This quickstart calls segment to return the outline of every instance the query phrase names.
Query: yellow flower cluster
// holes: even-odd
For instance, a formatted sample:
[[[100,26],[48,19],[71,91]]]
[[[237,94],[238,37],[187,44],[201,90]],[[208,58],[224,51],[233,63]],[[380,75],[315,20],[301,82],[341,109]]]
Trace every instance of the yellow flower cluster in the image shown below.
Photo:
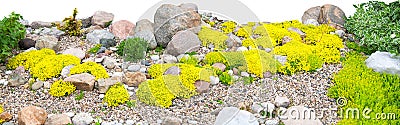
[[[51,55],[47,56],[38,63],[32,68],[30,73],[32,74],[33,78],[37,78],[43,81],[47,79],[59,76],[62,70],[65,66],[72,65],[76,65],[80,64],[80,59],[72,55]]]
[[[69,95],[74,92],[76,88],[73,84],[69,82],[65,82],[61,80],[57,81],[55,81],[51,86],[49,92],[52,96],[56,97],[60,97]]]
[[[117,106],[124,103],[129,100],[130,95],[123,85],[124,84],[118,83],[116,83],[108,89],[104,97],[103,103],[104,102],[106,102],[108,106]]]
[[[162,77],[161,78],[150,80],[147,81],[140,84],[138,89],[136,93],[137,97],[138,97],[139,101],[143,102],[149,105],[153,105],[162,107],[167,108],[171,106],[172,105],[172,101],[175,97],[170,91],[166,85]]]
[[[210,64],[217,63],[223,63],[227,66],[236,67],[240,70],[245,71],[247,71],[256,75],[261,78],[263,78],[263,73],[267,71],[274,73],[277,71],[277,67],[279,67],[280,63],[273,58],[272,55],[264,51],[257,49],[252,49],[252,50],[241,52],[213,52],[209,53],[205,56],[205,60]]]
[[[264,31],[262,27],[257,27],[255,32],[264,36],[267,35],[269,36],[272,42],[273,46],[277,46],[274,49],[274,54],[288,56],[286,64],[279,69],[279,72],[286,74],[292,74],[296,72],[303,71],[313,71],[321,67],[323,63],[338,63],[340,60],[340,53],[339,49],[344,47],[342,41],[343,40],[336,35],[329,34],[336,29],[326,25],[315,26],[311,25],[302,25],[299,21],[295,20],[296,21],[288,21],[280,23],[264,24],[263,23],[263,27],[269,32]],[[297,28],[302,31],[306,34],[305,38],[301,38],[299,34],[293,31],[289,31],[288,28],[292,28],[290,27]],[[286,36],[291,38],[289,43],[282,45],[282,39]]]
[[[82,64],[77,65],[72,68],[71,67],[70,73],[69,75],[85,73],[88,73],[96,77],[96,80],[103,78],[109,78],[109,76],[106,70],[103,66],[98,64],[94,62],[89,61]]]
[[[223,33],[227,34],[233,32],[235,29],[237,24],[235,22],[231,21],[228,21],[221,24],[221,27],[222,25],[221,29],[223,32]]]
[[[225,34],[221,32],[214,30],[211,29],[207,27],[202,27],[202,28],[198,34],[200,41],[202,41],[202,45],[207,47],[211,44],[213,44],[215,48],[213,49],[218,50],[222,50],[226,48],[226,44],[225,43],[228,38],[229,37]]]
[[[243,53],[245,57],[249,73],[252,73],[261,78],[264,78],[263,73],[269,71],[272,73],[276,73],[277,68],[277,66],[278,68],[280,63],[273,58],[272,55],[264,51],[256,49],[251,49],[253,50],[245,51]]]
[[[49,55],[56,55],[54,51],[50,49],[44,48],[45,49],[38,50],[34,50],[27,52],[21,53],[14,57],[10,59],[7,65],[7,68],[10,69],[15,69],[20,66],[24,66],[25,69],[30,69],[34,67],[37,64],[44,58]]]
[[[242,37],[246,39],[251,37],[250,36],[254,33],[253,32],[252,26],[241,26],[243,27],[239,28],[235,35],[239,37]]]
[[[150,75],[158,75],[156,76],[150,76],[156,79],[146,81],[146,82],[140,84],[137,93],[139,100],[147,104],[151,105],[155,105],[163,107],[168,107],[172,104],[172,100],[176,98],[176,97],[181,98],[189,98],[192,96],[197,94],[194,83],[199,80],[210,82],[210,78],[209,77],[214,75],[213,71],[207,68],[203,68],[197,67],[193,65],[187,64],[155,64],[150,67],[149,72]],[[163,75],[164,71],[173,66],[178,66],[181,71],[181,75]]]

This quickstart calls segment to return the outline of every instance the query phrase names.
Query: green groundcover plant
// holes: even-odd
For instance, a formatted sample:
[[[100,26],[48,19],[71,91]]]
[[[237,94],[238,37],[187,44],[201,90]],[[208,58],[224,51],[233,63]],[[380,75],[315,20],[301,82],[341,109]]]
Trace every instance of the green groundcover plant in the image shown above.
[[[333,82],[336,84],[328,90],[328,96],[341,101],[339,106],[338,115],[343,117],[338,123],[340,125],[346,125],[350,124],[355,125],[399,125],[400,123],[397,115],[400,115],[400,83],[400,77],[396,75],[382,74],[374,71],[366,66],[364,62],[366,58],[356,52],[352,52],[347,54],[347,58],[344,62],[344,67],[338,74],[334,75]],[[359,110],[358,114],[350,112],[354,109]],[[341,103],[345,101],[346,103]]]
[[[369,54],[378,51],[387,51],[392,53],[399,54],[400,52],[400,17],[400,1],[395,1],[388,4],[383,2],[373,1],[369,1],[371,2],[354,5],[356,11],[353,16],[349,17],[345,23],[345,27],[349,32],[355,34],[356,38],[360,40],[359,44],[367,49],[365,53]]]

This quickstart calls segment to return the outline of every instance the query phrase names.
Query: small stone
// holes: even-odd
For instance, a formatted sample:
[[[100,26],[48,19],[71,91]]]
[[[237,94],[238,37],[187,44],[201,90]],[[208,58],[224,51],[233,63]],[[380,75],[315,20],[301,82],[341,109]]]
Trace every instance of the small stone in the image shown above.
[[[279,125],[279,120],[266,120],[265,123],[265,125]]]
[[[25,84],[27,81],[28,80],[19,75],[12,75],[10,79],[8,81],[9,85],[8,83],[8,86],[15,87]]]
[[[181,125],[182,124],[182,120],[178,118],[170,117],[165,118],[162,122],[162,125]]]
[[[52,84],[51,83],[46,81],[46,82],[43,83],[43,88],[48,89],[50,88]]]
[[[265,48],[265,50],[268,54],[269,53],[273,50],[270,48]]]
[[[73,122],[71,120],[67,115],[63,114],[57,114],[59,115],[55,115],[49,116],[47,120],[46,121],[45,125],[65,125]]]
[[[125,75],[123,79],[123,82],[129,86],[135,87],[139,86],[139,84],[147,80],[147,78],[145,74],[140,72],[128,72],[126,73],[125,74]]]
[[[335,33],[337,35],[341,38],[343,38],[343,37],[345,34],[346,33],[342,30],[336,30]]]
[[[228,70],[228,74],[232,76],[234,75],[233,72],[233,70]]]
[[[12,74],[12,71],[6,71],[5,74],[8,75]]]
[[[135,87],[128,87],[127,89],[130,91],[134,91]]]
[[[1,125],[14,125],[14,123],[10,122],[5,122]]]
[[[73,112],[66,112],[68,113],[63,113],[66,115],[71,118],[76,114]]]
[[[34,83],[33,83],[31,87],[32,90],[37,90],[43,87],[43,82],[42,81],[38,81]]]
[[[234,75],[238,75],[239,71],[237,68],[233,68],[232,70]]]
[[[88,91],[92,91],[94,87],[95,77],[93,75],[86,73],[82,73],[84,74],[80,74],[72,75],[63,80],[66,82],[70,82],[76,86],[76,89],[81,90]]]
[[[188,120],[189,125],[190,124],[197,125],[199,123],[196,121],[192,120]]]
[[[258,121],[257,120],[254,115],[247,111],[241,110],[235,107],[224,107],[219,113],[216,119],[215,124],[216,125],[259,125]]]
[[[61,76],[66,77],[68,77],[69,73],[70,75],[70,71],[74,66],[75,65],[70,65],[65,67],[64,67],[61,72]]]
[[[265,102],[261,103],[261,105],[264,109],[266,111],[272,113],[275,109],[275,105],[273,103],[269,102]]]
[[[249,50],[245,47],[243,46],[240,47],[238,47],[236,51],[240,52]]]
[[[121,82],[120,78],[122,77],[117,77],[113,76],[113,77],[105,79],[98,79],[98,84],[97,84],[98,86],[97,87],[99,91],[99,93],[106,93],[106,92],[109,88],[111,86],[119,82]]]
[[[272,73],[269,71],[268,71],[263,74],[264,78],[271,78],[272,77]]]
[[[179,67],[175,66],[173,66],[169,68],[164,72],[164,75],[180,75],[181,71]]]
[[[32,124],[37,125],[44,124],[47,118],[47,112],[42,108],[34,106],[29,106],[22,109],[18,113],[18,123],[23,125]]]
[[[195,82],[196,92],[202,94],[200,93],[205,93],[209,91],[209,89],[210,83],[205,81],[197,81]]]
[[[110,57],[105,57],[102,64],[107,68],[110,69],[116,68],[115,67],[116,60]]]
[[[161,57],[165,63],[174,63],[178,62],[177,58],[174,56],[167,54],[163,54]]]
[[[0,114],[0,119],[5,121],[6,122],[10,121],[14,118],[13,117],[10,113],[6,112],[4,112]]]
[[[142,73],[146,73],[147,71],[147,69],[145,68],[141,68],[139,71]]]
[[[100,41],[100,45],[101,43],[102,47],[108,48],[111,47],[116,46],[116,43],[114,39],[106,38],[101,38]]]
[[[76,48],[71,48],[66,50],[61,54],[68,54],[78,57],[79,59],[83,59],[85,57],[85,53],[82,49]]]
[[[219,78],[214,76],[210,76],[210,83],[213,85],[215,85],[219,83]]]
[[[107,26],[108,25],[112,23],[110,22],[112,22],[114,18],[114,14],[103,11],[97,11],[93,14],[91,22],[93,26],[94,25],[98,25],[102,27],[102,28],[106,28]]]
[[[134,93],[135,92],[128,92],[129,96],[132,96]]]
[[[75,125],[87,125],[91,124],[94,120],[90,115],[91,114],[85,113],[78,113],[80,114],[76,114],[72,119],[72,123]]]
[[[253,112],[258,114],[259,113],[264,109],[260,104],[254,103],[253,104],[251,107],[251,108]]]
[[[103,62],[103,61],[105,57],[99,57],[101,58],[96,58],[93,60],[97,63],[99,63]]]
[[[223,63],[215,63],[212,65],[215,69],[216,68],[222,71],[223,73],[225,71],[226,67]]]
[[[45,35],[47,36],[41,36],[35,41],[37,41],[35,45],[35,49],[36,48],[38,49],[47,48],[57,51],[59,46],[58,38],[54,37],[56,36],[51,36]]]
[[[160,59],[161,58],[157,55],[152,55],[150,56],[151,60],[156,61]]]
[[[104,94],[100,94],[99,97],[101,99],[102,99],[106,96]]]
[[[245,72],[241,72],[241,76],[244,77],[249,77],[251,75],[249,73]]]
[[[276,98],[275,96],[275,101],[274,102],[277,107],[285,107],[285,108],[289,106],[290,102],[290,101],[287,97],[277,96]]]
[[[126,125],[134,125],[135,123],[135,121],[131,120],[127,120],[126,123]]]
[[[136,72],[140,70],[141,66],[139,65],[130,65],[127,70],[130,72]]]

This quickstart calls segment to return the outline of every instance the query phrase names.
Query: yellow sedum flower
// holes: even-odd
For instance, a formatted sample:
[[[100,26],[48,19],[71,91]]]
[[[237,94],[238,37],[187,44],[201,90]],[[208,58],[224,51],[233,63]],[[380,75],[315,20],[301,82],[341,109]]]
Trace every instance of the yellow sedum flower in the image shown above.
[[[221,24],[221,27],[222,25],[221,29],[223,32],[223,33],[227,34],[233,32],[235,29],[237,24],[235,22],[231,21],[228,21]]]
[[[14,57],[9,60],[7,66],[8,69],[15,69],[20,66],[24,66],[25,69],[30,69],[32,68],[48,55],[56,55],[54,51],[50,49],[44,48],[45,49],[38,50],[34,50],[27,52],[25,52],[21,53]]]
[[[117,106],[124,103],[128,101],[130,96],[128,92],[123,85],[124,84],[119,83],[115,83],[117,84],[112,85],[107,91],[104,97],[103,103],[104,102],[106,102],[108,106]]]
[[[49,91],[50,95],[51,95],[55,97],[60,97],[69,95],[74,92],[76,88],[73,84],[69,82],[65,82],[61,80],[54,82],[51,86]]]
[[[109,76],[105,68],[101,65],[94,62],[89,61],[82,64],[80,64],[71,68],[70,73],[69,75],[85,73],[88,73],[96,77],[96,80],[104,78],[109,78]]]
[[[33,77],[33,78],[37,78],[43,81],[50,78],[57,77],[61,74],[62,69],[66,66],[71,65],[76,65],[80,64],[80,59],[72,55],[48,55],[50,56],[45,56],[45,58],[41,61],[34,66],[36,67],[31,68],[31,73]]]
[[[211,29],[207,27],[202,27],[202,28],[198,34],[198,36],[200,40],[201,41],[203,46],[205,46],[209,47],[210,44],[214,45],[215,48],[213,49],[218,50],[222,50],[226,48],[226,47],[225,43],[228,38],[229,37],[225,34],[221,32],[214,30]]]

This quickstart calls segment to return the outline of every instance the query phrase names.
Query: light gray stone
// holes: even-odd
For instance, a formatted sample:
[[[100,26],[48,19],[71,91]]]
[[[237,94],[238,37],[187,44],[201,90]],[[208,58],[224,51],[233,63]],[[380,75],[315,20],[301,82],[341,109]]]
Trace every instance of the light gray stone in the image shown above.
[[[115,36],[113,34],[106,30],[93,30],[93,31],[87,34],[86,37],[88,41],[94,44],[100,44],[100,39],[114,39]]]
[[[35,46],[35,48],[39,49],[46,48],[47,48],[57,51],[59,46],[59,43],[57,38],[53,36],[49,36],[48,35],[44,36],[40,36],[37,40]]]
[[[130,72],[136,72],[140,70],[141,66],[139,65],[131,65],[126,69]]]
[[[66,50],[61,54],[68,54],[78,57],[79,59],[83,59],[85,56],[85,51],[81,50],[83,49],[75,48],[71,48]]]
[[[264,109],[260,104],[254,103],[253,103],[252,107],[251,105],[252,112],[257,114],[264,110]]]
[[[244,77],[249,77],[251,75],[249,73],[245,72],[241,72],[241,76]]]
[[[105,57],[102,63],[106,68],[111,69],[115,68],[115,63],[117,63],[115,59],[111,57]]]
[[[114,14],[103,11],[97,11],[93,14],[92,18],[92,22],[91,20],[92,25],[96,25],[100,26],[104,28],[106,27],[106,24],[111,24],[111,22],[112,22],[114,18]]]
[[[162,60],[166,63],[174,63],[178,62],[177,58],[174,56],[167,54],[163,54],[161,57]]]
[[[395,56],[395,54],[392,54],[388,52],[382,52],[378,51],[370,55],[365,61],[367,66],[368,67],[372,69],[376,72],[392,74],[396,74],[400,76],[400,56]]]
[[[215,85],[219,83],[219,78],[214,76],[210,76],[210,83],[213,85]]]
[[[275,55],[274,54],[274,58],[279,61],[282,65],[286,65],[285,64],[287,61],[287,56]]]
[[[219,113],[214,124],[215,125],[259,125],[259,123],[255,117],[254,115],[247,111],[241,110],[235,107],[224,107]]]
[[[346,33],[342,30],[336,30],[335,33],[337,35],[342,38],[343,38],[343,37]]]
[[[249,50],[245,47],[243,46],[240,47],[238,47],[236,51],[240,52]]]
[[[67,115],[63,114],[56,114],[58,115],[53,115],[48,117],[45,123],[45,125],[65,125],[73,122],[71,120]]]
[[[31,87],[32,90],[37,90],[43,87],[43,82],[42,81],[38,81],[34,83],[33,83]]]
[[[98,85],[97,83],[98,87],[99,93],[106,93],[110,86],[111,86],[119,82],[121,82],[121,77],[115,77],[115,76],[110,78],[104,79],[98,79]]]
[[[80,114],[76,114],[72,119],[73,124],[76,125],[87,125],[91,124],[94,120],[91,116],[90,114],[86,113],[78,113]]]
[[[137,22],[136,21],[136,26],[134,30],[134,33],[137,33],[143,31],[149,31],[153,33],[154,35],[154,24],[150,21],[147,19],[143,19],[141,20]]]
[[[178,56],[178,55],[187,53],[188,52],[194,52],[199,50],[201,45],[201,41],[199,39],[197,35],[192,32],[188,31],[179,31],[181,32],[177,32],[176,35],[173,36],[171,41],[169,42],[167,47],[166,48],[166,53],[174,56]]]
[[[70,65],[65,67],[64,67],[61,72],[61,76],[66,77],[68,77],[69,73],[70,75],[70,71],[74,66],[75,65]]]
[[[150,56],[151,60],[156,61],[160,59],[160,56],[158,55],[152,55]]]
[[[165,117],[163,121],[162,119],[162,125],[181,125],[182,124],[182,120],[178,118],[172,117],[166,117],[166,119]]]
[[[155,49],[157,46],[158,45],[153,32],[148,30],[142,30],[144,31],[140,31],[136,32],[133,36],[129,36],[126,38],[141,38],[145,40],[146,40],[149,45],[150,50],[151,49]]]
[[[285,107],[285,108],[289,106],[290,102],[289,98],[282,96],[277,96],[276,95],[275,100],[274,102],[277,107]]]

